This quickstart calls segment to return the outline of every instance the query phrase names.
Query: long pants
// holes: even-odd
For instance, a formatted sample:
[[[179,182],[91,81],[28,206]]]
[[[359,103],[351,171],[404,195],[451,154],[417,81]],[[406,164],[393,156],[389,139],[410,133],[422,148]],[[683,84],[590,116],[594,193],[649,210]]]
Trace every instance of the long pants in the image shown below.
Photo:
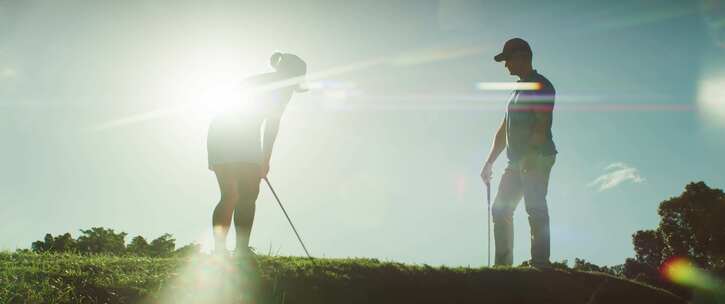
[[[495,264],[509,266],[513,264],[513,244],[514,238],[513,215],[516,208],[522,197],[524,198],[526,210],[528,214],[531,233],[531,256],[532,264],[548,264],[550,256],[550,229],[548,209],[546,198],[550,173],[555,161],[555,155],[548,156],[540,155],[531,155],[527,161],[519,161],[509,162],[500,182],[498,190],[492,209],[492,214],[494,225],[495,249]],[[527,168],[522,167],[526,163]]]

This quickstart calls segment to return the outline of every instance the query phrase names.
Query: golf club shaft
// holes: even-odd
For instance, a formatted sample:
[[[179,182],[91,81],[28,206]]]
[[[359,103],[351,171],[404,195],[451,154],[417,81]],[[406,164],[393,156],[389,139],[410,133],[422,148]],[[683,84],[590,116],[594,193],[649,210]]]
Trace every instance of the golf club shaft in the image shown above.
[[[264,179],[279,205],[295,234],[300,243],[308,258],[312,259],[312,258],[307,249],[300,236],[290,218],[288,214],[282,204],[281,201],[278,196],[267,177],[262,178]]]
[[[488,265],[490,268],[491,262],[490,263],[491,248],[491,216],[491,212],[490,191],[490,182],[486,182],[487,202],[487,222],[488,228],[487,226],[488,240],[488,256],[487,254],[488,260]]]

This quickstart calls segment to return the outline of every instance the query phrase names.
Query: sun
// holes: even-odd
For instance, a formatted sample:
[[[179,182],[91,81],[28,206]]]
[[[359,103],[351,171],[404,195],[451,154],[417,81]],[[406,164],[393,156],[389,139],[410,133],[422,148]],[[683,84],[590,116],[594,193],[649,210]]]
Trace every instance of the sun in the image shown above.
[[[238,108],[250,100],[249,95],[244,86],[244,79],[250,75],[269,71],[267,56],[257,50],[249,50],[245,52],[243,48],[230,44],[218,43],[194,47],[174,45],[157,52],[143,63],[153,67],[152,75],[148,75],[148,87],[142,88],[148,106],[146,110],[100,123],[89,128],[94,131],[102,131],[147,121],[171,117],[184,133],[206,128],[215,116],[233,107]]]
[[[725,75],[719,74],[702,79],[699,84],[697,100],[700,112],[703,117],[708,123],[720,126],[725,126],[725,105],[725,93],[723,93],[722,89],[725,85]]]
[[[245,97],[243,80],[256,66],[244,62],[245,58],[256,57],[252,56],[243,56],[237,48],[213,47],[197,47],[175,56],[173,66],[169,68],[168,78],[162,80],[160,85],[165,97],[170,101],[164,104],[176,105],[180,107],[179,115],[182,119],[194,121],[208,121],[231,106],[243,101]]]

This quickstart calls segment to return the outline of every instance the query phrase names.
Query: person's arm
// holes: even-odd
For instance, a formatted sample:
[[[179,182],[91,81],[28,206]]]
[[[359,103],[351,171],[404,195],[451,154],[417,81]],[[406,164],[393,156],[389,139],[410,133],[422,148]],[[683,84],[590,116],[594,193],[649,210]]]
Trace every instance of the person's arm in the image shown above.
[[[507,120],[505,117],[495,135],[492,147],[488,157],[486,163],[494,163],[498,157],[505,148],[507,143],[506,138],[506,130]]]
[[[273,96],[268,105],[269,107],[266,111],[262,134],[263,134],[262,141],[262,157],[261,170],[262,177],[266,177],[269,169],[273,148],[279,129],[281,119],[285,109],[292,96],[292,92],[285,92],[279,95]]]
[[[262,177],[266,177],[269,169],[273,147],[278,133],[281,117],[281,113],[278,115],[273,115],[265,120],[263,133],[262,152],[263,156],[261,166],[261,173]]]
[[[489,183],[492,178],[492,168],[493,164],[498,157],[505,148],[507,143],[506,136],[506,132],[507,118],[504,118],[494,138],[493,144],[490,152],[486,162],[482,170],[481,175],[482,178],[485,183]]]

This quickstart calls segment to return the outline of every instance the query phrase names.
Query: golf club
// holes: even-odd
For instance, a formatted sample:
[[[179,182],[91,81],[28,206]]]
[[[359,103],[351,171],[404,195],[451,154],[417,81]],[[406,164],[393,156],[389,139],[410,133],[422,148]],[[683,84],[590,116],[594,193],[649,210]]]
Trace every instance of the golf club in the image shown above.
[[[487,221],[488,229],[487,227],[488,239],[488,267],[492,266],[491,265],[490,261],[491,249],[491,211],[490,190],[490,181],[485,181],[487,196]]]
[[[267,177],[262,178],[264,179],[275,198],[283,212],[289,223],[294,232],[302,247],[306,254],[309,259],[313,259],[309,253],[299,234],[296,229],[291,220],[288,214],[282,204],[281,201],[278,196]]]

